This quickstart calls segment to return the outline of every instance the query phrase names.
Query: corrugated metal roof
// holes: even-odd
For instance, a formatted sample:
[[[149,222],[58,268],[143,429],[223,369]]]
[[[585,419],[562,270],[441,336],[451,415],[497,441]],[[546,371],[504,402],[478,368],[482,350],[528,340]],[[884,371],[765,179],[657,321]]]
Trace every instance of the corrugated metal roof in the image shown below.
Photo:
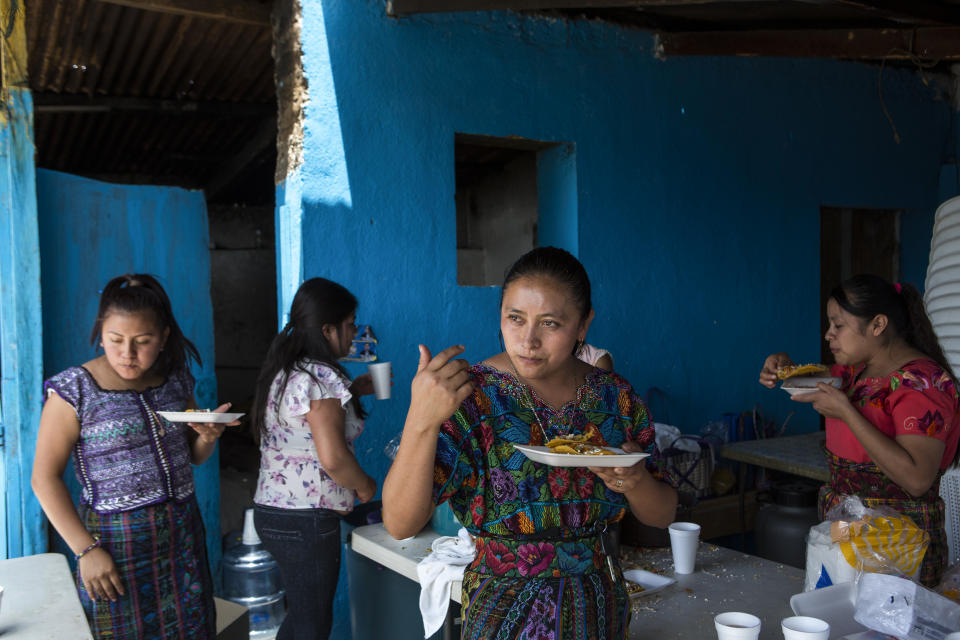
[[[121,181],[168,184],[200,188],[217,175],[225,160],[243,151],[246,142],[276,117],[270,26],[151,11],[95,0],[37,0],[27,5],[27,23],[29,78],[36,104],[35,124],[38,166],[84,175]],[[272,198],[272,168],[262,178],[264,194]],[[249,189],[248,180],[238,176],[237,182]],[[275,156],[275,147],[264,151]]]

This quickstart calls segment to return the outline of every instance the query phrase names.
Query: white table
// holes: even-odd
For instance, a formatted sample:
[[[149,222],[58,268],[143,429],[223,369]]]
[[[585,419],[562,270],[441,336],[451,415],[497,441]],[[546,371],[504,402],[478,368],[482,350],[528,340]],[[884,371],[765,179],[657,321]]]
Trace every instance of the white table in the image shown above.
[[[700,543],[695,573],[687,576],[677,576],[676,583],[659,592],[633,599],[629,638],[633,639],[684,640],[715,637],[712,617],[723,611],[748,611],[762,619],[761,640],[781,640],[780,619],[792,615],[789,603],[790,596],[803,591],[804,571],[715,545]],[[424,556],[437,535],[430,527],[408,541],[396,541],[387,533],[381,523],[353,529],[351,543],[354,551],[417,582],[416,565]],[[623,569],[635,566],[672,576],[672,562],[669,549],[636,549],[624,547],[622,554]],[[460,584],[453,587],[452,600],[460,601]]]
[[[41,554],[0,561],[0,584],[4,589],[0,611],[0,638],[8,640],[91,640],[92,636],[77,593],[76,587],[65,556],[54,553]]]
[[[351,547],[355,552],[368,558],[414,581],[419,582],[416,568],[418,563],[430,553],[429,547],[438,536],[429,526],[413,538],[401,541],[395,540],[380,523],[356,528],[351,533]],[[459,604],[461,599],[461,582],[452,584],[451,599]]]

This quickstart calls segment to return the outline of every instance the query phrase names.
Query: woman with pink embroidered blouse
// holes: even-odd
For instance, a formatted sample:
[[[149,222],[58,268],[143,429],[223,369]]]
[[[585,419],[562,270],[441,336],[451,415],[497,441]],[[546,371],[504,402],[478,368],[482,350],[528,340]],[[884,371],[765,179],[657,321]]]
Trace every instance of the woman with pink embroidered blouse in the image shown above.
[[[892,284],[874,275],[858,275],[833,290],[827,305],[829,327],[825,337],[835,358],[830,374],[843,380],[839,389],[821,383],[814,392],[791,396],[795,401],[808,403],[826,419],[827,452],[831,473],[830,481],[819,491],[820,518],[845,495],[858,495],[868,506],[887,505],[910,517],[932,537],[921,568],[920,582],[928,587],[937,585],[948,562],[944,504],[938,493],[942,473],[956,460],[960,430],[960,406],[955,376],[944,355],[917,290],[909,284]],[[776,369],[793,363],[785,352],[769,355],[759,376],[761,384],[771,388],[777,383]]]

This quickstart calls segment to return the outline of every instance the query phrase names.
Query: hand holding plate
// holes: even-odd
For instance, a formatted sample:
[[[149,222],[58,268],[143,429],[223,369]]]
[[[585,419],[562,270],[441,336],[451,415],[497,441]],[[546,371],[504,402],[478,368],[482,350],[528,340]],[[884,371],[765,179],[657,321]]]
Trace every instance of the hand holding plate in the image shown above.
[[[226,423],[207,422],[203,423],[188,422],[188,425],[198,434],[199,438],[209,442],[214,441],[220,437],[224,431],[226,426],[235,426],[240,424],[240,420],[236,420]],[[224,403],[212,412],[215,413],[226,413],[231,406],[231,403]]]

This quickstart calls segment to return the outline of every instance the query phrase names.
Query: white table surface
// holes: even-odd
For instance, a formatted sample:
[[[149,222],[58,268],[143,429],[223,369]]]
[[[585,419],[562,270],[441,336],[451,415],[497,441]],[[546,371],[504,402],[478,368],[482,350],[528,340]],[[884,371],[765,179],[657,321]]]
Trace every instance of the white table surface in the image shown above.
[[[53,552],[0,561],[0,584],[4,589],[0,610],[0,639],[5,640],[91,640],[92,636],[77,594],[76,587],[65,556]]]
[[[658,592],[633,599],[629,638],[633,639],[684,640],[716,637],[712,618],[723,611],[747,611],[762,619],[761,640],[781,640],[780,619],[793,615],[789,604],[790,596],[803,591],[804,571],[796,568],[707,543],[700,543],[695,573],[685,576],[676,576],[677,582]],[[416,565],[424,557],[437,534],[428,527],[412,540],[396,541],[387,533],[381,523],[356,528],[352,532],[351,544],[354,551],[417,582]],[[622,565],[624,569],[638,567],[673,577],[670,549],[643,549],[623,548]],[[460,584],[453,588],[453,600],[460,602]]]
[[[438,536],[429,526],[412,539],[401,541],[395,540],[380,523],[356,528],[351,533],[351,546],[354,551],[414,581],[419,582],[416,569],[418,563],[430,553],[429,547]],[[461,596],[461,583],[458,581],[452,585],[451,599],[460,604]]]

